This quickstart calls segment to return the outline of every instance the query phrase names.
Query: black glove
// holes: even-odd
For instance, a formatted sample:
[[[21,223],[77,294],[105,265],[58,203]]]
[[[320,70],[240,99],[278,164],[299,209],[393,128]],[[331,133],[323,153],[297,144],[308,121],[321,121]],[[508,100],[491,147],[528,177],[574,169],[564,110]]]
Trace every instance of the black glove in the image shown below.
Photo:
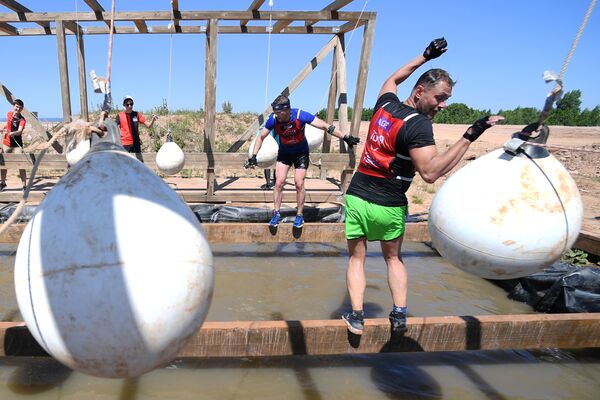
[[[423,54],[424,58],[429,61],[430,60],[438,57],[442,55],[447,49],[447,42],[443,36],[442,38],[436,39],[431,42],[425,50]]]
[[[258,165],[257,162],[256,155],[253,155],[245,162],[244,167],[247,168],[251,167],[255,167]]]
[[[356,137],[348,135],[346,135],[343,137],[344,143],[345,141],[348,146],[352,147],[360,142],[360,139]]]
[[[486,116],[479,119],[470,127],[471,133],[468,132],[468,129],[462,136],[471,142],[473,142],[478,139],[485,130],[492,126],[488,123],[489,116]]]

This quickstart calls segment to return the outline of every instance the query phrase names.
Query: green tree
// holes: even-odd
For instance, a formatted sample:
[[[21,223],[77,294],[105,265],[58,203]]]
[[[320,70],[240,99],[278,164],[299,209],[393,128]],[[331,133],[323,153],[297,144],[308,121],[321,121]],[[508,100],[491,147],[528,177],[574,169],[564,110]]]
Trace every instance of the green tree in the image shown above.
[[[222,105],[222,109],[225,114],[231,114],[232,112],[232,104],[228,101],[224,101]]]
[[[581,98],[581,90],[574,90],[564,94],[556,103],[556,109],[552,111],[546,122],[549,125],[559,125],[574,126],[578,124],[580,114]]]

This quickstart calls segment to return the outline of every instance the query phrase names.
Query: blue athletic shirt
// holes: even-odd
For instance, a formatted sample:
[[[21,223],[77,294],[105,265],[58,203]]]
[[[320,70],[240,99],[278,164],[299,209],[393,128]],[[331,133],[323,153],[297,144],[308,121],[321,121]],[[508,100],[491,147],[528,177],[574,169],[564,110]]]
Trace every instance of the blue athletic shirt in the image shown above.
[[[290,111],[290,121],[283,123],[276,122],[276,119],[272,113],[267,120],[264,127],[267,129],[276,131],[275,126],[276,124],[284,128],[288,126],[296,125],[296,120],[297,118],[302,130],[304,131],[304,125],[312,123],[315,117],[314,115],[296,108],[292,108]],[[279,144],[279,154],[293,154],[308,153],[309,151],[308,143],[305,137],[300,143],[291,145],[284,143],[284,140],[278,140]]]

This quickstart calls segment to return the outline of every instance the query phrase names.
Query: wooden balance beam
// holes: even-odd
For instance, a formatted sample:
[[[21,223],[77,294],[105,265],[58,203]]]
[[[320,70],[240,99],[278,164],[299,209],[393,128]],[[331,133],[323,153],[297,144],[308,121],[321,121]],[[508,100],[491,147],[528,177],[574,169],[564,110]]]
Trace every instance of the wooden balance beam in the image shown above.
[[[585,313],[581,314],[546,314],[422,317],[412,317],[407,319],[408,331],[404,336],[391,337],[389,320],[385,319],[365,319],[365,332],[362,336],[350,335],[343,320],[260,321],[206,322],[179,352],[177,357],[252,357],[275,356],[359,354],[389,352],[423,352],[479,350],[552,348],[563,348],[567,349],[600,347],[600,313]],[[3,346],[0,350],[0,356],[48,356],[36,342],[23,322],[0,322],[0,336]]]

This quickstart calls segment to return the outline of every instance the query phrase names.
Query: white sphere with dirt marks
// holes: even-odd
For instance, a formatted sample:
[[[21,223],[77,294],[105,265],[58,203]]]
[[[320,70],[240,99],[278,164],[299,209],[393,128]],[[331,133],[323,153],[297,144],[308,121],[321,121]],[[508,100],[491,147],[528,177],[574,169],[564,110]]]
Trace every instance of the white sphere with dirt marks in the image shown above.
[[[529,158],[522,154],[513,157],[502,149],[498,149],[471,162],[451,176],[442,186],[432,201],[429,218],[429,230],[434,247],[446,259],[456,267],[487,279],[508,279],[527,276],[544,269],[559,259],[576,241],[582,224],[583,206],[579,191],[572,177],[557,159],[544,150],[531,145],[533,157]]]
[[[188,206],[153,172],[125,152],[112,149],[98,150],[95,145],[89,154],[71,168],[40,204],[21,237],[15,261],[15,286],[20,311],[31,333],[42,347],[57,360],[71,368],[94,376],[120,378],[137,376],[173,359],[186,342],[201,326],[209,309],[214,285],[212,253],[204,233],[197,219]]]

